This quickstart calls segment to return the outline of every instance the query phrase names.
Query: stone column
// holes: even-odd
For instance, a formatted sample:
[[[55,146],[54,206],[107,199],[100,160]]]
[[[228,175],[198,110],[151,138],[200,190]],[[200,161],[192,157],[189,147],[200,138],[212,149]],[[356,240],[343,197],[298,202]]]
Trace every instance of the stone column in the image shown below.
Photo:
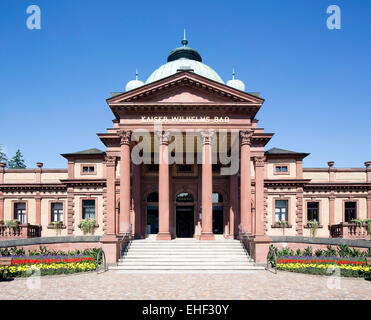
[[[143,221],[142,217],[141,204],[142,199],[141,196],[141,166],[139,165],[133,165],[133,209],[135,220],[134,218],[135,223],[134,232],[136,238],[141,238],[144,236],[143,231],[143,225],[142,221]]]
[[[335,180],[335,173],[336,169],[333,167],[335,163],[334,161],[330,161],[328,162],[329,172],[329,182],[334,182]]]
[[[255,235],[264,235],[265,231],[264,220],[264,178],[265,156],[255,157],[255,214]]]
[[[106,212],[106,235],[116,235],[116,189],[115,184],[116,158],[108,155],[105,159],[107,185]]]
[[[229,220],[230,228],[230,236],[233,240],[237,234],[238,236],[238,196],[237,192],[238,188],[238,178],[237,174],[233,175],[230,175],[229,181],[230,183],[230,208],[229,212],[230,216]]]
[[[296,175],[297,179],[303,179],[303,161],[301,160],[296,160]]]
[[[116,175],[116,158],[112,156],[106,156],[105,160],[106,174],[106,191],[107,195],[106,201],[105,232],[100,241],[102,244],[102,248],[104,251],[107,259],[107,263],[112,264],[116,263],[120,255],[120,244],[118,236],[116,233],[116,226],[117,222],[116,217],[116,189],[115,185]]]
[[[334,207],[335,197],[334,192],[332,191],[329,198],[329,225],[331,225],[335,224],[335,215],[334,217],[335,211],[335,205]]]
[[[247,233],[252,233],[251,204],[251,175],[250,154],[250,150],[251,138],[253,134],[253,131],[247,130],[245,131],[240,131],[240,135],[241,139],[240,143],[241,147],[241,153],[240,176],[241,185],[240,188],[240,199],[241,203],[240,207],[241,217],[241,223]]]
[[[73,179],[74,177],[74,161],[70,160],[68,160],[68,179]]]
[[[36,163],[36,164],[38,168],[37,170],[36,168],[36,183],[41,183],[41,178],[43,163],[39,162]]]
[[[38,194],[36,198],[35,197],[36,203],[36,225],[42,226],[41,225],[41,201],[40,192],[38,192]]]
[[[171,240],[170,225],[169,194],[170,190],[169,185],[169,164],[168,147],[170,135],[170,131],[160,132],[155,132],[159,140],[159,232],[156,238],[158,240]]]
[[[371,161],[367,161],[366,163],[365,161],[366,173],[366,178],[367,183],[371,183]],[[368,191],[367,200],[367,218],[370,219],[371,219],[371,190]]]
[[[130,214],[131,192],[131,181],[130,172],[131,164],[130,151],[130,147],[131,137],[132,131],[120,131],[121,145],[120,173],[120,203],[119,226],[119,231],[121,234],[125,233],[128,229],[130,225]]]
[[[212,149],[211,147],[212,139],[215,133],[215,130],[210,129],[208,130],[201,131],[201,135],[203,142],[203,147],[202,180],[202,229],[201,233],[200,240],[214,240],[215,238],[212,229],[212,165]]]

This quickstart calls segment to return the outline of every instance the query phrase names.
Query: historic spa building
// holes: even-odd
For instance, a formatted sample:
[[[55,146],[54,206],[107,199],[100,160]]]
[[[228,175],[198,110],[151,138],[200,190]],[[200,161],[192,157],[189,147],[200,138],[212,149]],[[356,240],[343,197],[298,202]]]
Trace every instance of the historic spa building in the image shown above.
[[[212,240],[219,237],[238,238],[240,224],[253,239],[259,261],[259,249],[264,255],[271,236],[282,235],[282,227],[288,236],[310,236],[308,221],[319,221],[318,237],[360,237],[365,236],[347,229],[354,219],[371,218],[371,161],[361,168],[339,169],[331,161],[326,168],[303,168],[303,162],[309,153],[290,151],[278,148],[264,149],[274,135],[259,127],[256,116],[265,101],[257,93],[247,93],[243,82],[234,78],[226,83],[213,69],[203,63],[199,53],[187,46],[188,41],[182,40],[182,46],[170,52],[166,63],[153,72],[145,83],[137,79],[128,82],[125,92],[112,94],[107,103],[114,116],[113,127],[98,135],[106,150],[90,149],[84,151],[62,154],[67,163],[67,169],[44,169],[42,163],[37,163],[37,168],[24,170],[6,169],[2,163],[0,170],[0,238],[19,237],[84,235],[79,227],[81,219],[94,219],[96,223],[95,235],[102,235],[100,240],[111,262],[118,257],[119,237],[130,228],[136,239],[151,235],[160,241],[181,237],[192,237],[202,240]],[[9,235],[3,222],[16,219],[21,223],[18,234]]]

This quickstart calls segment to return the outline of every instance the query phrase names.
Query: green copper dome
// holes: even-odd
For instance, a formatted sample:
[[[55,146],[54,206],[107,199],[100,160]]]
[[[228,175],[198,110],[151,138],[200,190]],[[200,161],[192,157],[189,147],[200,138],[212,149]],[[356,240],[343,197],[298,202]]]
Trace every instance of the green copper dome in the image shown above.
[[[202,59],[199,53],[195,50],[186,46],[189,43],[186,39],[182,40],[183,47],[179,47],[173,50],[169,55],[167,59],[167,63],[163,65],[154,71],[147,80],[146,83],[147,84],[154,82],[172,75],[176,73],[182,71],[188,71],[193,72],[204,77],[220,83],[225,84],[224,83],[220,76],[211,68],[202,62]]]
[[[191,48],[185,46],[174,49],[171,53],[170,53],[167,59],[167,63],[168,62],[174,61],[178,59],[184,58],[197,61],[202,62],[202,59],[199,53],[195,50]]]

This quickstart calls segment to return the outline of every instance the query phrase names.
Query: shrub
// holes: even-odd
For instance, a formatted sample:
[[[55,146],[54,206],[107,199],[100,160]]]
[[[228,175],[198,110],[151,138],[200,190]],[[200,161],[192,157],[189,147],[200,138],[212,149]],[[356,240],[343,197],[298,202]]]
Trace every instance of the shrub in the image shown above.
[[[319,228],[319,223],[315,220],[310,220],[312,221],[308,221],[307,224],[310,227],[312,236],[315,237],[317,232],[318,226]]]
[[[328,245],[327,248],[328,249],[324,251],[324,255],[327,256],[337,256],[337,252],[336,249],[332,248],[332,246]]]
[[[312,248],[310,247],[308,247],[304,249],[303,255],[306,256],[311,256],[313,255],[312,250]]]
[[[347,257],[352,256],[352,251],[349,247],[349,245],[339,245],[337,249],[338,255],[343,257]]]
[[[89,233],[94,233],[96,227],[95,220],[93,219],[83,219],[85,220],[81,220],[79,227],[84,233],[84,234]]]
[[[8,227],[6,228],[13,229],[14,229],[21,223],[17,220],[9,220],[5,222],[5,225]]]

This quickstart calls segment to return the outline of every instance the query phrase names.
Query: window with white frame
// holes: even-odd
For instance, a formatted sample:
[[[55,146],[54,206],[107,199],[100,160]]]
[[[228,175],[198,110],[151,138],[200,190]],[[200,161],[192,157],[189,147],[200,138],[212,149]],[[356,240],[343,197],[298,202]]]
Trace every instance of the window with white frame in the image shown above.
[[[82,219],[95,219],[95,200],[83,200],[82,203]]]
[[[352,222],[353,219],[357,219],[357,203],[355,202],[345,202],[345,222],[349,222],[348,223]]]
[[[14,219],[19,221],[21,224],[26,223],[26,203],[22,202],[23,203],[15,203],[14,206]]]
[[[63,203],[61,202],[57,202],[59,203],[52,203],[51,206],[51,221],[54,222],[63,222]]]
[[[308,202],[307,205],[307,221],[315,221],[319,222],[319,202]]]
[[[276,223],[282,221],[288,221],[288,200],[275,200],[275,221]]]

